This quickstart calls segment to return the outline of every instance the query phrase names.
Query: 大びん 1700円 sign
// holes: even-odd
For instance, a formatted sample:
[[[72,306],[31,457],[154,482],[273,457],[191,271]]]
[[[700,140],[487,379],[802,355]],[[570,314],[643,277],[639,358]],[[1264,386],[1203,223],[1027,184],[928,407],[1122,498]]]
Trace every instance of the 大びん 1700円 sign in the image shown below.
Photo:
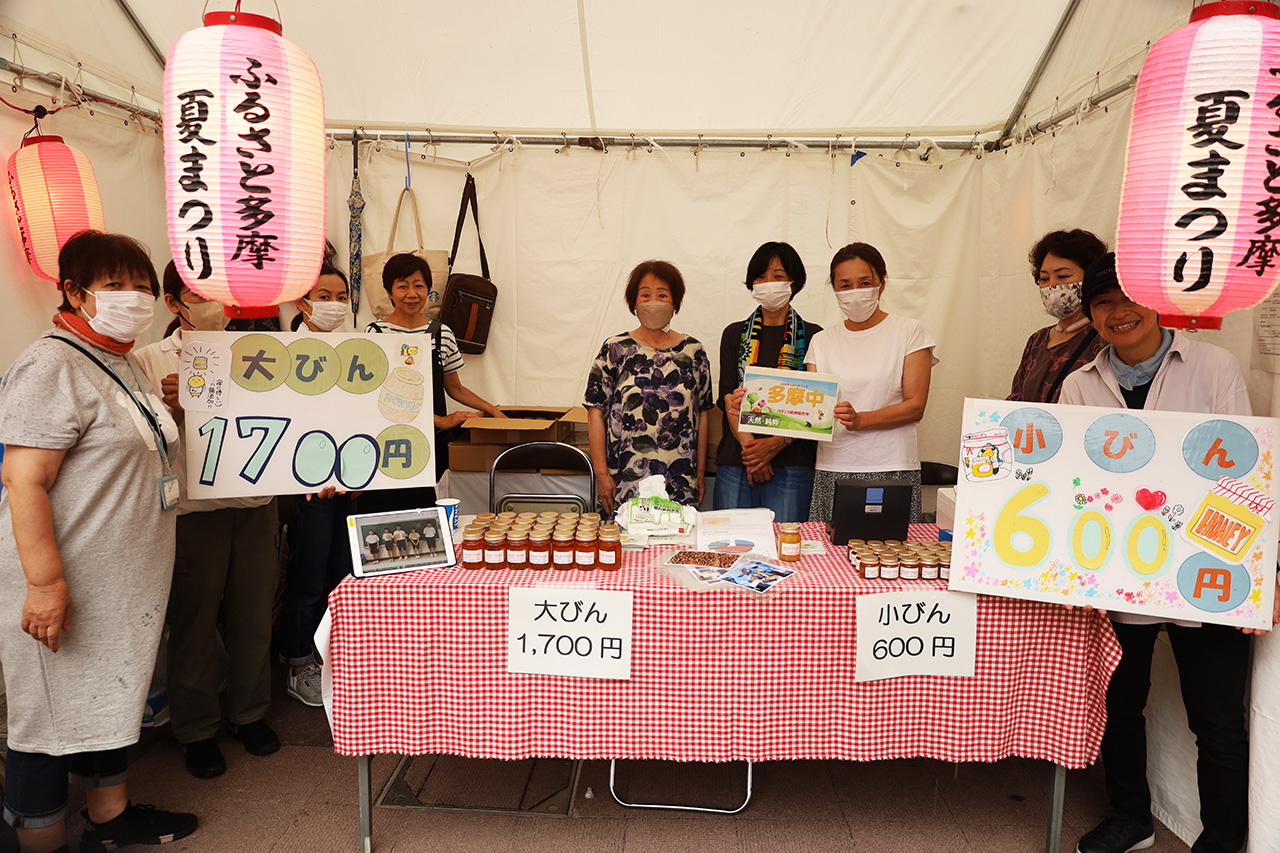
[[[328,485],[341,490],[367,490],[431,485],[435,483],[431,338],[426,335],[187,332],[180,360],[179,395],[185,414],[186,494],[191,499],[314,492]]]
[[[1271,499],[1277,420],[1265,418],[965,400],[951,588],[1176,619],[1269,629],[1275,591],[1277,516]]]

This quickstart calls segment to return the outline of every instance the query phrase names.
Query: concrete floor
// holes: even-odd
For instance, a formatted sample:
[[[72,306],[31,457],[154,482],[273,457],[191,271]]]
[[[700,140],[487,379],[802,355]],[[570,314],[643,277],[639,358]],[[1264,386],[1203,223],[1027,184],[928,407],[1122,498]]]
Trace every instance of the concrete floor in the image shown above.
[[[771,762],[756,766],[754,799],[743,813],[731,816],[622,808],[608,796],[606,761],[585,762],[571,817],[513,816],[383,808],[374,809],[375,852],[560,853],[567,850],[606,853],[811,853],[818,851],[1037,853],[1044,849],[1050,778],[1048,763],[1014,758],[993,764],[954,765],[931,760],[911,759],[867,764],[836,761]],[[279,753],[253,758],[225,734],[220,740],[229,768],[224,776],[198,781],[184,770],[181,749],[166,728],[146,734],[137,749],[128,787],[133,800],[197,813],[201,823],[195,834],[164,849],[175,851],[234,851],[238,853],[355,853],[358,819],[355,760],[334,754],[323,710],[307,708],[284,696],[282,669],[276,668],[277,697],[267,718],[283,740]],[[637,802],[665,797],[730,805],[742,799],[741,765],[681,765],[653,762],[620,764],[619,789]],[[1098,821],[1106,803],[1099,770],[1069,772],[1061,851],[1073,851],[1079,836]],[[374,762],[375,796],[395,768],[398,758],[380,755]],[[1188,850],[1176,837],[1158,825],[1155,853]],[[74,817],[68,823],[73,846],[82,829],[83,794],[73,788]],[[485,775],[503,772],[487,761],[471,785],[484,789]],[[0,851],[15,850],[11,829],[0,828]]]

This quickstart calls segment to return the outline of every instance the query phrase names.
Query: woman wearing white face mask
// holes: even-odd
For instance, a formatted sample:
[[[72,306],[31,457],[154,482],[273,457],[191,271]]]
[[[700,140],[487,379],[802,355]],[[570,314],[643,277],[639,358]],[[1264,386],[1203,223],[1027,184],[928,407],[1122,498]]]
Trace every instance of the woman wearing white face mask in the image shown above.
[[[9,367],[0,386],[0,440],[5,446],[2,474],[5,491],[0,501],[0,661],[7,681],[8,729],[4,818],[16,828],[22,850],[66,850],[65,820],[69,772],[86,788],[89,821],[79,849],[88,850],[182,838],[196,829],[195,815],[152,810],[130,804],[126,791],[129,745],[137,742],[173,569],[175,510],[162,491],[171,483],[169,465],[179,453],[177,428],[132,357],[133,340],[151,327],[159,285],[144,246],[125,236],[86,231],[69,238],[58,256],[63,300],[51,331],[37,339]]]
[[[223,673],[207,664],[226,651],[227,671],[225,698],[231,734],[253,755],[266,755],[278,749],[279,741],[264,719],[270,701],[269,658],[279,512],[274,496],[194,500],[185,499],[186,459],[179,459],[174,471],[184,483],[184,498],[178,510],[174,580],[169,599],[167,618],[170,628],[167,647],[170,723],[175,737],[184,747],[186,767],[197,778],[209,778],[225,771],[226,763],[215,740],[223,719],[219,700],[224,686]],[[163,274],[164,302],[176,318],[166,338],[139,351],[136,357],[150,380],[162,388],[164,404],[181,421],[178,379],[179,357],[191,331],[222,331],[228,323],[222,304],[205,299],[186,286],[172,260]],[[224,637],[218,627],[220,610],[225,613],[227,629]]]
[[[886,313],[878,303],[888,280],[884,259],[876,247],[856,242],[837,251],[830,264],[831,281],[845,321],[814,336],[805,359],[808,370],[839,375],[839,400],[834,411],[838,424],[833,442],[818,445],[810,521],[831,521],[835,482],[841,479],[867,480],[898,479],[914,483],[911,521],[920,521],[920,466],[915,425],[923,416],[927,400],[935,343],[925,328],[916,320]]]
[[[305,297],[300,298],[294,303],[300,312],[291,321],[291,330],[296,331],[305,324],[305,328],[315,332],[354,332],[354,315],[350,307],[349,284],[344,273],[335,267],[325,264],[321,268],[317,282]]]
[[[705,492],[705,466],[709,413],[713,405],[710,364],[704,348],[696,339],[669,329],[671,320],[682,304],[686,288],[678,269],[668,262],[653,260],[640,263],[631,273],[624,293],[628,307],[642,324],[632,331],[606,339],[591,369],[585,395],[588,416],[590,455],[596,474],[598,495],[606,512],[612,512],[619,502],[638,496],[637,482],[655,474],[665,478],[668,497],[684,505],[699,505]]]
[[[1028,339],[1007,400],[1047,403],[1058,403],[1064,379],[1076,369],[1091,362],[1106,344],[1089,322],[1081,305],[1081,284],[1085,269],[1108,252],[1106,244],[1089,231],[1075,230],[1049,232],[1035,244],[1028,257],[1044,310],[1058,322],[1033,333]]]
[[[822,327],[806,322],[791,306],[791,298],[805,286],[807,273],[796,249],[784,242],[768,242],[758,248],[748,264],[745,282],[758,306],[745,320],[732,323],[723,330],[720,348],[718,404],[725,410],[723,436],[718,449],[714,499],[714,509],[767,507],[773,511],[777,522],[807,522],[812,490],[816,442],[738,433],[734,393],[742,386],[746,366],[803,370],[808,344]]]

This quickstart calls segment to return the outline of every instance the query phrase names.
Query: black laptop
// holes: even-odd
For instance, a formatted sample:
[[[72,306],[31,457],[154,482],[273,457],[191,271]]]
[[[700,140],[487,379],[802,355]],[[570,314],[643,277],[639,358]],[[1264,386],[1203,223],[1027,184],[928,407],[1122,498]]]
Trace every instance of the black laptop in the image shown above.
[[[833,509],[832,542],[837,545],[846,545],[849,539],[878,540],[903,540],[907,539],[912,500],[912,485],[909,481],[888,479],[879,481],[836,481]]]

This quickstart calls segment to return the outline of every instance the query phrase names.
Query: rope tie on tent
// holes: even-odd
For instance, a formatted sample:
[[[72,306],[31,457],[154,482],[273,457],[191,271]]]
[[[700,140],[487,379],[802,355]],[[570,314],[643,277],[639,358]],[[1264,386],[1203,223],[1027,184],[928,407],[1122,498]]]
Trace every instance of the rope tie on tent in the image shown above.
[[[406,167],[405,184],[405,190],[411,190],[411,180],[410,161],[409,157],[410,153],[410,144],[409,133],[405,132],[404,136],[405,142],[405,163]]]
[[[671,157],[662,146],[658,144],[652,136],[643,137],[643,140],[648,144],[650,153],[651,151],[656,150],[664,156],[670,163]]]

